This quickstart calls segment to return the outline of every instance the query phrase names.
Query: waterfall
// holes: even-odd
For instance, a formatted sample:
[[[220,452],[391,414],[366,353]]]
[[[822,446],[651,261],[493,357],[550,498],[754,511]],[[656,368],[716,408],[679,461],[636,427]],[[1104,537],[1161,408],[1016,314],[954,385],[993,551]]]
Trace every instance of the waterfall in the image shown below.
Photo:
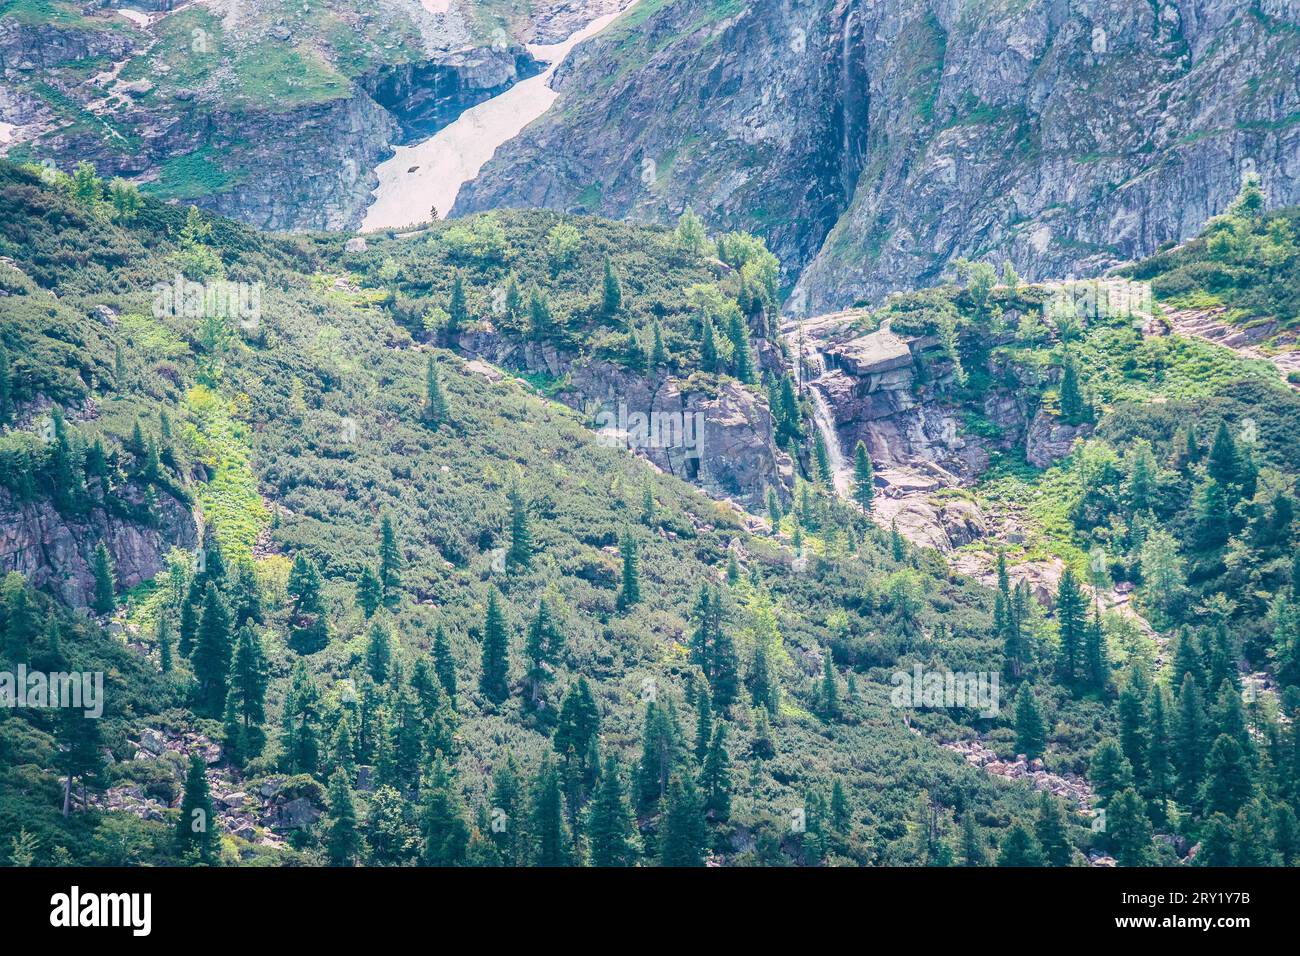
[[[810,383],[810,391],[814,404],[814,421],[825,442],[835,491],[841,495],[849,495],[852,487],[852,469],[845,457],[839,438],[830,404],[822,392],[815,383]]]

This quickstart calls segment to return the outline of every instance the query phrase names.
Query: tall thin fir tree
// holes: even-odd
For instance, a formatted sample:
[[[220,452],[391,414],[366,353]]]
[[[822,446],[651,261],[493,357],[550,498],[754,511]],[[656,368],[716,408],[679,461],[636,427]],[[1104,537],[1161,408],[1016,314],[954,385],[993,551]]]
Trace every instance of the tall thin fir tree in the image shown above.
[[[509,695],[508,676],[509,672],[508,629],[500,603],[499,593],[495,587],[490,587],[486,612],[482,650],[482,671],[480,679],[480,690],[490,701],[498,705],[505,701]]]
[[[508,494],[510,513],[510,545],[507,557],[507,566],[513,570],[529,570],[532,560],[533,548],[528,505],[516,482],[512,482]]]
[[[863,441],[859,440],[855,446],[854,459],[853,498],[864,510],[870,512],[874,496],[874,478],[872,462]]]

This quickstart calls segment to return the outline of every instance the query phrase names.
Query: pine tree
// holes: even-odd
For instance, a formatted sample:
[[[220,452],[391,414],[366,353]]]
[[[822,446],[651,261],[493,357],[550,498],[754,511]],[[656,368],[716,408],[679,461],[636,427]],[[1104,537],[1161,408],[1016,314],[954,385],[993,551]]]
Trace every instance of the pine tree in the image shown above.
[[[206,766],[202,757],[194,753],[190,758],[176,832],[176,846],[178,854],[184,859],[203,865],[215,865],[219,846],[217,836],[217,820],[212,803],[206,778]]]
[[[855,446],[854,463],[853,498],[864,510],[870,512],[874,495],[873,472],[873,467],[864,442],[859,440]]]
[[[621,541],[622,563],[622,585],[618,597],[618,606],[625,609],[639,603],[641,599],[639,564],[636,540],[629,531],[625,530]]]
[[[647,481],[643,486],[642,491],[642,496],[641,519],[642,523],[651,528],[655,527],[657,508],[652,485]]]
[[[660,864],[666,867],[703,867],[707,838],[707,833],[702,802],[698,791],[689,774],[674,774],[670,781],[663,821],[663,831],[660,849]]]
[[[623,298],[621,283],[619,277],[615,271],[610,257],[606,256],[604,263],[602,294],[602,315],[607,319],[612,318],[618,313],[622,306]]]
[[[725,822],[730,818],[731,806],[731,761],[726,746],[726,725],[720,722],[715,731],[702,767],[700,777],[700,786],[704,799],[704,810],[714,822]]]
[[[173,653],[174,639],[172,635],[172,628],[171,619],[168,614],[164,613],[159,615],[156,639],[159,650],[159,664],[161,673],[165,675],[171,673],[173,666]]]
[[[1107,738],[1102,740],[1094,750],[1087,775],[1095,792],[1103,805],[1107,804],[1117,793],[1133,785],[1132,769],[1119,744],[1114,738]]]
[[[222,714],[226,700],[232,655],[231,625],[228,608],[214,584],[209,583],[204,593],[202,613],[198,627],[196,644],[192,659],[196,684],[195,709],[206,716],[217,717]]]
[[[1045,791],[1039,791],[1038,814],[1035,826],[1035,836],[1041,846],[1048,865],[1058,867],[1070,866],[1073,855],[1073,849],[1068,836],[1065,817],[1060,802],[1052,797]]]
[[[342,769],[335,769],[330,779],[327,795],[327,811],[325,823],[325,842],[327,859],[330,866],[345,867],[354,865],[361,849],[361,839],[357,830],[357,818],[346,774]]]
[[[1233,865],[1233,837],[1230,821],[1222,813],[1215,813],[1210,815],[1202,829],[1201,848],[1196,857],[1195,864],[1199,866],[1224,867]]]
[[[617,760],[612,755],[606,757],[592,805],[588,825],[591,864],[598,867],[624,867],[633,865],[636,853],[631,842],[632,822]]]
[[[531,565],[533,549],[528,507],[526,502],[516,483],[512,482],[508,495],[510,510],[510,545],[507,556],[507,566],[513,570],[528,570]]]
[[[822,484],[829,486],[833,483],[827,445],[822,431],[818,428],[814,433],[813,461],[815,468],[815,479]]]
[[[1195,519],[1193,534],[1194,545],[1200,550],[1207,551],[1223,547],[1228,541],[1231,531],[1231,516],[1229,502],[1223,486],[1213,478],[1209,478],[1196,489],[1193,504],[1193,511]]]
[[[706,683],[698,688],[696,695],[697,720],[696,725],[696,732],[693,749],[696,762],[702,766],[705,760],[712,740],[714,726],[711,699]]]
[[[306,650],[318,650],[328,643],[328,624],[323,596],[323,586],[318,567],[312,559],[300,552],[295,558],[288,580],[287,592],[293,599],[290,616],[292,642]],[[184,619],[182,617],[182,651],[185,646],[184,638],[185,634]],[[212,560],[210,556],[207,565],[208,572],[212,571]]]
[[[489,591],[482,648],[482,673],[480,679],[480,690],[489,700],[498,705],[504,702],[509,695],[508,675],[509,671],[509,661],[508,632],[497,589],[492,586]]]
[[[232,661],[226,707],[226,747],[240,765],[262,753],[265,743],[265,695],[269,679],[269,668],[261,640],[250,626],[246,625],[238,630]]]
[[[1094,690],[1105,693],[1110,683],[1110,664],[1108,658],[1105,636],[1099,609],[1096,609],[1092,618],[1086,626],[1084,637],[1083,660],[1084,675],[1087,685]]]
[[[492,802],[493,807],[492,838],[505,865],[518,867],[526,865],[529,843],[525,829],[521,774],[512,753],[507,752],[505,760],[496,768],[493,775]]]
[[[1042,712],[1031,686],[1027,683],[1022,685],[1016,699],[1015,719],[1016,751],[1031,760],[1041,757],[1045,751],[1046,741],[1046,728]]]
[[[425,401],[422,411],[423,421],[427,426],[436,431],[447,419],[448,410],[445,396],[440,380],[436,364],[432,355],[427,358],[425,389]]]
[[[847,836],[852,828],[852,810],[842,780],[837,776],[833,782],[830,806],[831,823],[834,831],[841,836]]]
[[[373,616],[383,601],[382,585],[374,569],[367,564],[362,570],[358,580],[357,589],[357,601],[367,621]]]
[[[385,601],[391,603],[398,598],[401,588],[401,571],[403,563],[402,555],[395,528],[390,514],[385,513],[381,521],[380,566],[379,575]]]
[[[778,497],[776,493],[773,489],[769,488],[767,492],[767,506],[769,518],[773,535],[778,534],[783,516],[781,505]]]
[[[30,661],[32,643],[37,635],[38,623],[35,609],[32,605],[23,576],[17,572],[11,572],[4,578],[3,593],[3,612],[0,616],[0,621],[4,626],[5,638],[4,647],[5,655],[10,662],[25,664]]]
[[[1220,421],[1211,449],[1207,465],[1208,476],[1223,487],[1231,486],[1240,479],[1240,462],[1239,453],[1226,421]]]
[[[115,590],[116,584],[112,558],[104,542],[99,541],[94,551],[94,562],[93,571],[95,584],[93,610],[100,615],[112,614],[116,606]]]
[[[585,758],[590,754],[593,743],[599,739],[600,725],[600,712],[589,682],[585,676],[580,676],[565,695],[553,743],[556,751],[562,755],[572,751],[581,762],[586,784],[593,783],[599,771],[599,765],[588,765]]]
[[[529,307],[528,334],[535,339],[542,339],[553,333],[555,329],[555,321],[549,301],[545,293],[535,285],[530,292]]]
[[[1207,724],[1201,692],[1192,674],[1188,673],[1184,676],[1178,697],[1173,742],[1178,758],[1176,778],[1176,791],[1180,802],[1191,805],[1196,802],[1204,777],[1204,763],[1207,752]]]
[[[1147,728],[1147,718],[1145,704],[1149,689],[1149,683],[1139,665],[1135,665],[1131,670],[1118,700],[1117,713],[1119,724],[1119,738],[1122,750],[1132,769],[1134,781],[1139,790],[1144,789],[1147,778],[1146,751],[1148,742],[1145,736]]]
[[[656,319],[652,324],[652,346],[650,359],[651,367],[660,368],[666,365],[668,361],[668,357],[664,343],[661,323]]]

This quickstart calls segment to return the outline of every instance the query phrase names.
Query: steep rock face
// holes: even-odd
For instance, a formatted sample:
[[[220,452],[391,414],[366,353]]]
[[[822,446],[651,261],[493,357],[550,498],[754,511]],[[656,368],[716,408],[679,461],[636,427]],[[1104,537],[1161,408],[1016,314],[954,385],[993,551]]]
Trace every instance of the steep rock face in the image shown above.
[[[21,572],[33,586],[50,592],[72,607],[86,606],[94,599],[93,553],[98,542],[103,540],[113,560],[119,589],[125,589],[152,578],[165,568],[165,554],[173,547],[194,549],[197,538],[194,519],[188,508],[167,494],[159,495],[156,526],[150,527],[124,519],[98,506],[87,515],[74,519],[63,516],[47,501],[17,503],[6,489],[0,489],[0,569]],[[137,506],[144,500],[137,488],[118,490],[122,498]]]
[[[1165,240],[1186,238],[1233,197],[1244,170],[1259,170],[1275,204],[1300,201],[1300,9],[1285,0],[1191,0],[961,3],[954,0],[796,0],[721,6],[711,0],[678,0],[635,13],[577,49],[555,80],[561,96],[552,112],[502,149],[458,200],[457,213],[504,205],[541,205],[649,220],[670,220],[689,202],[717,229],[744,227],[762,233],[800,281],[792,309],[818,311],[863,299],[877,302],[891,289],[931,285],[954,256],[1007,255],[1026,278],[1087,272],[1149,252]]]
[[[771,414],[765,397],[729,379],[704,381],[678,379],[665,374],[641,375],[610,362],[568,354],[548,345],[519,341],[491,330],[478,330],[462,334],[458,343],[463,353],[503,367],[562,380],[553,398],[584,414],[611,444],[631,449],[662,470],[695,483],[714,496],[732,498],[753,510],[763,509],[768,487],[786,499],[793,481],[793,463],[788,455],[775,448]]]

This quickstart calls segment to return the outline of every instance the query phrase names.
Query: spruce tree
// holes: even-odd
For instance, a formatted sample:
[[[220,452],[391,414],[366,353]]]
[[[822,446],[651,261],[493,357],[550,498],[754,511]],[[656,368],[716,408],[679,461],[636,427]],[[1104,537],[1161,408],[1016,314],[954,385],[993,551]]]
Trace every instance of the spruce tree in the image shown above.
[[[666,365],[668,361],[668,355],[663,340],[662,324],[656,319],[652,324],[652,346],[650,360],[651,366],[657,369]]]
[[[1066,567],[1059,584],[1056,603],[1056,610],[1060,647],[1060,672],[1065,683],[1073,683],[1079,678],[1084,648],[1084,599],[1073,571]]]
[[[1206,763],[1206,773],[1205,798],[1207,811],[1211,813],[1220,812],[1232,818],[1249,798],[1252,786],[1249,767],[1246,756],[1237,740],[1226,734],[1220,734],[1210,749]]]
[[[641,599],[639,564],[637,543],[630,531],[625,530],[621,540],[622,563],[622,585],[618,597],[618,606],[625,609],[639,603]]]
[[[1118,794],[1107,807],[1106,830],[1108,842],[1113,846],[1117,862],[1124,867],[1137,867],[1150,865],[1152,853],[1152,829],[1141,798],[1135,789],[1130,787]]]
[[[621,777],[621,769],[613,755],[606,757],[591,807],[588,824],[591,864],[598,867],[630,867],[635,859],[635,851],[631,841],[632,831],[632,820]]]
[[[1094,750],[1088,772],[1088,777],[1103,806],[1108,804],[1115,794],[1133,785],[1132,769],[1118,742],[1113,738],[1107,738],[1102,740]]]
[[[100,730],[100,721],[87,715],[84,711],[71,707],[59,707],[57,711],[55,726],[59,749],[55,759],[56,769],[65,779],[63,813],[65,819],[69,814],[71,797],[74,781],[80,781],[83,805],[88,806],[85,796],[90,783],[98,784],[104,768],[103,750],[104,746]]]
[[[783,516],[781,505],[775,490],[769,488],[766,497],[768,513],[772,534],[775,535],[779,533],[781,523]]]
[[[566,831],[563,809],[563,799],[559,773],[552,757],[548,752],[543,758],[531,790],[530,827],[533,844],[532,849],[532,862],[534,866],[549,867],[565,866],[570,862],[569,841]]]
[[[705,811],[714,822],[725,822],[730,818],[731,806],[731,766],[730,757],[726,747],[726,725],[720,722],[717,726],[705,758],[700,777],[700,789],[703,794]]]
[[[457,692],[457,684],[455,662],[444,627],[440,624],[436,627],[433,645],[433,652],[435,663],[435,671],[450,703],[454,706]]]
[[[1042,712],[1031,686],[1027,683],[1022,685],[1016,699],[1015,718],[1016,751],[1031,760],[1041,757],[1045,751],[1046,741],[1046,728]]]
[[[1196,804],[1204,778],[1204,763],[1208,748],[1207,739],[1207,725],[1201,691],[1192,674],[1188,673],[1184,676],[1178,697],[1173,742],[1178,758],[1176,769],[1176,792],[1180,802],[1189,805]]]
[[[714,325],[710,317],[706,314],[702,319],[701,332],[701,370],[708,373],[716,373],[718,369],[718,356]]]
[[[825,438],[821,430],[817,429],[814,433],[814,453],[813,458],[816,472],[815,477],[817,481],[828,487],[833,487],[833,477],[830,466],[828,449]]]
[[[1207,464],[1207,471],[1210,477],[1221,486],[1226,487],[1231,486],[1239,480],[1241,463],[1237,447],[1226,421],[1220,421],[1211,449]]]
[[[533,549],[528,506],[517,484],[512,482],[508,495],[510,510],[510,545],[507,557],[507,566],[513,570],[527,570],[531,565]]]
[[[198,712],[208,717],[219,717],[223,712],[227,694],[232,654],[232,639],[229,611],[215,584],[209,583],[204,593],[202,611],[197,632],[197,638],[192,660],[196,684],[195,707]]]
[[[832,655],[828,648],[822,652],[823,666],[823,673],[819,689],[818,700],[818,712],[826,720],[836,720],[840,714],[839,690]]]
[[[436,431],[447,419],[447,403],[433,356],[429,355],[427,361],[425,383],[425,401],[422,411],[423,421],[427,426]]]
[[[1079,424],[1087,419],[1087,406],[1080,387],[1077,363],[1072,353],[1066,352],[1062,365],[1063,370],[1059,391],[1059,399],[1061,416],[1068,424]]]
[[[732,371],[736,378],[744,384],[753,384],[756,380],[756,376],[753,356],[749,340],[748,329],[743,317],[738,310],[731,314],[728,320],[727,334],[733,349]]]
[[[385,684],[388,680],[393,658],[391,633],[384,622],[377,620],[372,623],[369,634],[365,657],[367,673],[376,684]]]
[[[3,593],[3,612],[0,616],[0,621],[4,626],[5,641],[4,648],[6,658],[16,664],[27,664],[30,660],[32,643],[37,635],[38,625],[36,610],[32,605],[24,578],[19,572],[11,572],[4,578]]]
[[[1155,684],[1150,691],[1147,709],[1148,721],[1145,733],[1147,780],[1146,795],[1151,802],[1156,819],[1162,823],[1166,818],[1168,802],[1173,792],[1173,766],[1170,751],[1171,742],[1168,724],[1168,714],[1171,706],[1167,689],[1163,685]]]
[[[115,589],[116,584],[112,558],[104,542],[100,540],[95,547],[93,564],[94,588],[94,599],[93,608],[96,614],[103,615],[112,613],[116,607]]]
[[[874,495],[873,472],[873,467],[864,442],[859,440],[855,446],[854,459],[853,498],[864,510],[870,512]]]
[[[186,861],[210,866],[216,864],[219,847],[217,836],[217,820],[212,803],[206,778],[206,764],[199,754],[191,754],[188,768],[176,831],[176,848],[179,855]]]
[[[10,423],[12,416],[12,384],[8,351],[0,343],[0,428]]]
[[[232,661],[226,707],[226,746],[240,764],[261,754],[265,744],[265,695],[269,679],[269,668],[261,640],[250,626],[245,625],[238,630]]]
[[[426,866],[454,866],[463,863],[468,846],[470,833],[458,787],[443,755],[438,752],[432,764],[422,802],[420,821],[424,842],[422,860]]]
[[[1016,823],[1003,840],[997,863],[1001,867],[1040,867],[1044,865],[1045,859],[1043,852],[1036,839],[1023,825]]]
[[[674,774],[670,781],[663,820],[663,829],[660,848],[660,863],[666,867],[703,867],[707,836],[703,805],[699,793],[689,774]]]
[[[362,570],[358,580],[356,595],[357,603],[361,608],[366,619],[370,620],[382,603],[383,598],[382,585],[374,569],[367,565]]]
[[[480,679],[480,690],[489,700],[498,705],[505,701],[509,695],[509,686],[508,682],[509,664],[508,632],[497,589],[490,586],[488,597],[482,646],[482,671]]]
[[[330,778],[327,795],[327,810],[325,822],[325,842],[328,864],[333,867],[345,867],[355,865],[361,848],[361,839],[357,830],[357,818],[346,774],[340,767],[334,771]]]
[[[446,326],[446,342],[449,348],[455,348],[460,332],[469,319],[463,273],[458,268],[454,275],[453,284],[448,306],[448,320]],[[432,359],[429,365],[432,369]]]
[[[602,291],[602,316],[607,319],[612,318],[618,313],[622,306],[623,298],[621,283],[610,258],[606,256],[604,263],[604,267]]]
[[[379,575],[385,601],[391,604],[397,600],[401,589],[401,571],[403,563],[401,550],[391,514],[385,513],[381,521],[380,564]]]
[[[1043,850],[1046,862],[1049,866],[1062,867],[1070,865],[1073,855],[1073,849],[1068,836],[1066,820],[1060,801],[1052,797],[1045,791],[1040,791],[1038,801],[1038,815],[1035,825],[1035,836]]]

